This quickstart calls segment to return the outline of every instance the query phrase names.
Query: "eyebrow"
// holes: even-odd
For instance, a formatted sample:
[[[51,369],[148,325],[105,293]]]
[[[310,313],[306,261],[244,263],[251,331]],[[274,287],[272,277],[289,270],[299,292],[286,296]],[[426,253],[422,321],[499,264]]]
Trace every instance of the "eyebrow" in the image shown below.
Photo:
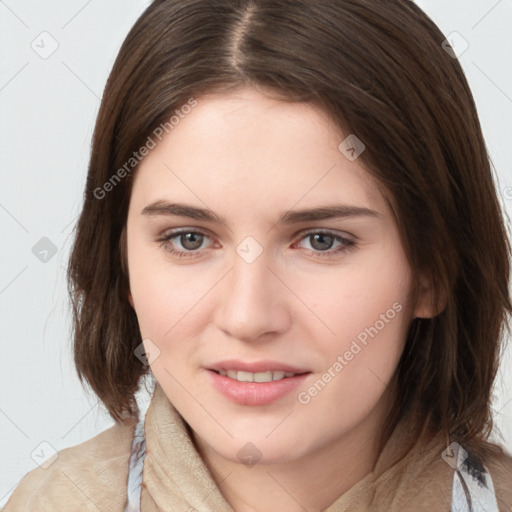
[[[337,218],[362,217],[382,217],[379,213],[366,207],[338,204],[299,210],[290,210],[280,213],[277,223],[292,224]],[[176,216],[211,222],[215,222],[227,225],[225,219],[219,216],[209,209],[195,207],[187,204],[169,202],[162,200],[158,200],[145,207],[140,214],[150,216]]]

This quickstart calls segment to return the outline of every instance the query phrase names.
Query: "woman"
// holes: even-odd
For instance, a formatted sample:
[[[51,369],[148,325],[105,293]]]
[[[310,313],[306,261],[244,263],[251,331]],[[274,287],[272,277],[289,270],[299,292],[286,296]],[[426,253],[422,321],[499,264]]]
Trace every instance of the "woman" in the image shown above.
[[[442,46],[445,37],[416,5],[406,0],[320,0],[159,0],[148,7],[125,40],[107,84],[97,121],[85,195],[68,271],[75,323],[75,361],[80,378],[91,386],[116,421],[115,426],[80,445],[62,451],[50,468],[31,471],[17,488],[4,510],[215,511],[387,511],[512,510],[512,458],[488,439],[492,423],[490,400],[503,330],[511,305],[508,291],[509,247],[475,106],[460,65]],[[154,378],[149,410],[136,403],[135,394],[144,377]]]

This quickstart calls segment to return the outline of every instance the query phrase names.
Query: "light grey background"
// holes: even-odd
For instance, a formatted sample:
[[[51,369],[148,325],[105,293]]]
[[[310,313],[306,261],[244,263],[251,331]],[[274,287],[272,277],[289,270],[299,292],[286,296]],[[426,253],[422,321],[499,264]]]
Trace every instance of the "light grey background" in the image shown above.
[[[86,395],[78,382],[73,366],[69,329],[70,323],[65,277],[71,232],[79,210],[86,173],[92,132],[103,88],[119,47],[131,26],[149,2],[140,0],[53,0],[46,2],[31,0],[0,0],[0,45],[2,52],[0,71],[0,110],[1,114],[0,151],[0,231],[2,241],[0,255],[0,313],[1,317],[0,402],[0,506],[4,505],[21,478],[52,452],[50,446],[59,450],[85,441],[114,424],[94,397]],[[457,52],[469,45],[460,58],[475,96],[487,144],[497,172],[501,197],[508,211],[512,210],[512,30],[512,0],[450,0],[420,0],[419,4],[434,20],[446,35],[457,32],[451,39]],[[512,452],[512,358],[510,348],[504,356],[495,394],[495,419],[508,450]],[[48,56],[55,44],[57,49]]]

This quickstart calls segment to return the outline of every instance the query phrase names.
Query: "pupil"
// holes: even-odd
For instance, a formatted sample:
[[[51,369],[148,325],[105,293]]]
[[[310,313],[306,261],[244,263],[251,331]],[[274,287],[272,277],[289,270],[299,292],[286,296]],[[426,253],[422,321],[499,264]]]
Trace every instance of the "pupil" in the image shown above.
[[[331,248],[333,241],[333,236],[328,234],[316,234],[314,235],[313,236],[313,240],[311,244],[315,249],[319,250],[323,250]],[[320,244],[319,246],[315,243],[319,242]],[[314,246],[317,245],[316,247]]]
[[[181,235],[181,242],[183,246],[187,249],[192,250],[196,249],[200,247],[202,243],[202,237],[203,235],[195,233],[187,233]]]

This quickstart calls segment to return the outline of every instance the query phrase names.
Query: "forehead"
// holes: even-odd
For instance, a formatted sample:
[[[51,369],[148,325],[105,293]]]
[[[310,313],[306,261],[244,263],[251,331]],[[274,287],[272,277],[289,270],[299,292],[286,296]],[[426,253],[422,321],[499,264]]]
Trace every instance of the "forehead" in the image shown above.
[[[250,89],[242,89],[230,93],[210,94],[197,98],[197,105],[181,116],[178,122],[143,160],[136,173],[132,199],[138,202],[146,202],[167,198],[208,202],[213,210],[234,207],[238,214],[246,205],[248,214],[268,214],[270,210],[281,211],[299,202],[301,207],[317,206],[320,201],[334,204],[339,202],[376,209],[385,207],[382,197],[374,180],[357,160],[350,161],[338,147],[347,136],[324,111],[311,104],[283,101]]]

